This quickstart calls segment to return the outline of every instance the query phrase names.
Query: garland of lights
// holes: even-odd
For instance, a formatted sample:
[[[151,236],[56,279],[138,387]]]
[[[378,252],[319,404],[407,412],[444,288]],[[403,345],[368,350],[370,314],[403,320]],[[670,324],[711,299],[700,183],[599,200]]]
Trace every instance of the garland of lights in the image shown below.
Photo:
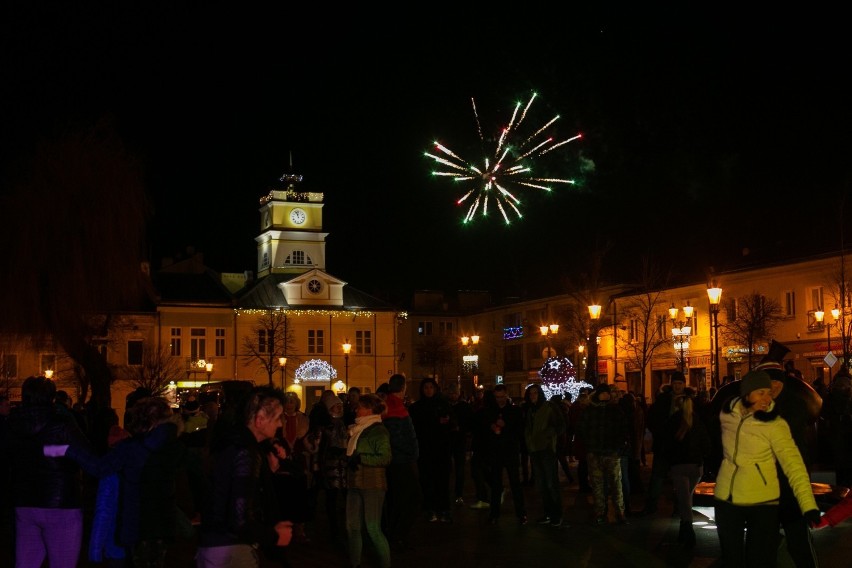
[[[325,382],[333,380],[337,377],[337,372],[328,362],[317,359],[313,359],[304,363],[297,368],[295,372],[295,378],[302,381]]]
[[[259,199],[260,205],[264,205],[272,201],[283,197],[283,201],[302,203],[306,202],[317,203],[317,202],[322,203],[324,195],[320,192],[297,192],[291,189],[285,191],[277,190],[273,190]]]
[[[234,308],[236,315],[263,315],[278,312],[284,312],[289,316],[317,316],[340,317],[364,317],[371,318],[375,316],[374,312],[363,310],[350,311],[344,310],[308,309],[291,309],[287,308],[267,309],[252,309]],[[403,320],[408,318],[407,312],[397,312],[397,318]]]
[[[553,395],[560,394],[570,393],[572,397],[572,401],[576,401],[579,395],[579,390],[584,387],[593,388],[592,385],[583,381],[577,381],[577,375],[575,367],[567,357],[549,357],[539,371],[539,375],[541,378],[541,386],[545,396],[549,400]]]

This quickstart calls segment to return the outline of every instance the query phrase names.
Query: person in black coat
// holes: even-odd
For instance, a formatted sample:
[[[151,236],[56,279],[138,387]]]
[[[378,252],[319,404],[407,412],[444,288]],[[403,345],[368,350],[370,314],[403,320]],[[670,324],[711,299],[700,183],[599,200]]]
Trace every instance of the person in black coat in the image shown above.
[[[449,489],[451,461],[450,446],[450,406],[448,400],[441,393],[436,381],[431,378],[426,378],[421,381],[419,399],[410,405],[409,410],[416,434],[420,453],[418,463],[419,475],[423,496],[423,506],[429,521],[451,522]]]
[[[681,371],[676,371],[671,374],[669,385],[664,385],[649,408],[646,417],[646,424],[652,435],[652,451],[653,455],[652,470],[648,486],[645,504],[641,515],[652,515],[656,513],[659,499],[663,485],[668,475],[670,465],[665,459],[665,453],[662,448],[662,444],[666,437],[665,425],[670,416],[675,412],[674,401],[675,397],[691,391],[687,391],[685,375]]]
[[[807,467],[809,463],[808,456],[807,433],[811,419],[805,400],[797,395],[793,385],[787,383],[799,380],[785,371],[782,361],[784,356],[791,350],[773,339],[767,354],[755,368],[766,372],[771,378],[771,390],[776,412],[788,423],[793,439]],[[781,491],[779,502],[779,516],[784,532],[788,552],[793,559],[797,568],[816,568],[818,561],[814,547],[810,529],[786,476],[780,466],[776,464]]]
[[[132,557],[135,566],[163,566],[168,546],[175,541],[178,533],[177,496],[177,481],[179,472],[185,475],[186,447],[178,439],[180,419],[173,412],[168,402],[163,397],[149,397],[137,401],[126,413],[126,428],[132,436],[119,442],[104,455],[100,456],[85,445],[74,443],[67,445],[45,445],[45,455],[63,455],[74,460],[89,474],[101,480],[115,474],[118,488],[117,499],[110,502],[102,501],[102,507],[110,509],[102,518],[111,518],[110,526],[114,526],[117,544],[125,548],[124,557]]]
[[[528,524],[523,490],[519,474],[520,464],[520,446],[523,433],[523,420],[520,409],[510,401],[505,384],[499,384],[494,387],[493,401],[483,408],[479,416],[480,421],[477,427],[484,430],[483,444],[489,473],[491,493],[490,498],[490,522],[495,525],[501,513],[503,486],[503,471],[506,471],[512,493],[516,516],[521,525]]]
[[[677,501],[677,509],[680,519],[680,527],[678,541],[690,547],[695,545],[696,539],[693,527],[693,493],[703,473],[703,464],[710,452],[711,447],[709,434],[701,418],[694,408],[694,403],[690,396],[680,395],[675,398],[675,413],[669,417],[665,427],[666,436],[661,450],[670,466],[670,473]]]
[[[76,567],[82,545],[83,526],[81,469],[71,459],[46,457],[43,451],[44,444],[77,444],[90,448],[89,442],[72,416],[59,415],[54,404],[55,382],[41,376],[30,376],[22,384],[22,405],[11,410],[8,420],[8,438],[4,443],[3,458],[10,460],[11,478],[11,495],[16,514],[16,557],[18,566],[38,566],[47,558],[51,568]]]
[[[289,545],[292,535],[292,522],[281,520],[275,492],[270,461],[277,465],[263,449],[261,443],[274,437],[281,422],[284,401],[282,392],[268,387],[255,387],[244,402],[236,427],[225,436],[223,448],[213,456],[214,461],[211,473],[211,497],[202,512],[197,564],[201,568],[216,566],[260,567],[258,548]]]

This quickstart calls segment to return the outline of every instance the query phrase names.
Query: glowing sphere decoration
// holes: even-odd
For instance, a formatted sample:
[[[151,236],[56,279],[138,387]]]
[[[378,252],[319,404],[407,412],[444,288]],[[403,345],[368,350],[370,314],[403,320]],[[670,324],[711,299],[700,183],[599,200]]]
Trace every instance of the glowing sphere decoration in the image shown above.
[[[575,367],[567,357],[548,357],[538,374],[541,378],[541,387],[548,401],[553,395],[569,393],[572,395],[572,401],[575,401],[579,395],[579,390],[584,387],[594,388],[592,385],[583,381],[577,381],[577,375]]]

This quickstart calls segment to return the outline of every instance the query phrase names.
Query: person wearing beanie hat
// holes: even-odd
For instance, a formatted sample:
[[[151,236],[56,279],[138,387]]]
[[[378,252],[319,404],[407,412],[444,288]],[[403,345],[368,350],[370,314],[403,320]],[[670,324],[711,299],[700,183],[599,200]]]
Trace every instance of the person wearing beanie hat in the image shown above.
[[[744,376],[740,384],[740,396],[743,398],[747,398],[754,391],[762,389],[771,389],[771,380],[768,373],[764,371],[751,371]]]
[[[724,404],[720,417],[723,458],[717,475],[714,493],[715,501],[715,515],[723,565],[767,565],[767,550],[773,555],[778,546],[780,484],[776,463],[784,472],[805,520],[810,523],[818,523],[820,515],[811,487],[808,471],[791,434],[788,424],[775,412],[771,394],[771,380],[767,371],[753,370],[744,376],[740,385],[740,397],[734,396]]]

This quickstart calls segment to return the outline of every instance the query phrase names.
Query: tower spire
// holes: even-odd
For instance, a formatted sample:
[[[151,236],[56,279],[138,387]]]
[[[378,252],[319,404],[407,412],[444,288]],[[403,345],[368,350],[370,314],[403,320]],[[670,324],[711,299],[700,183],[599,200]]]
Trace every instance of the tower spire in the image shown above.
[[[294,173],[293,163],[293,159],[292,150],[289,150],[289,170],[280,177],[279,180],[286,183],[289,190],[295,190],[295,184],[302,182],[302,176]]]

